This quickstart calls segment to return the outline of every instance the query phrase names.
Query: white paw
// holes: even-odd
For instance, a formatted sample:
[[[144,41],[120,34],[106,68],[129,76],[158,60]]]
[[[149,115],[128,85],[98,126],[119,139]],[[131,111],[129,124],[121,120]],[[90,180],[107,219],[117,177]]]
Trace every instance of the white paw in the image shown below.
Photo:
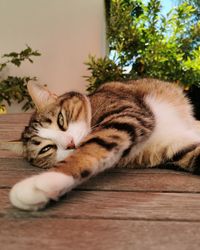
[[[75,184],[75,180],[72,176],[68,176],[64,174],[56,172],[46,172],[48,173],[43,173],[39,175],[36,175],[21,181],[14,185],[10,193],[10,200],[13,205],[18,208],[25,210],[37,210],[43,208],[48,203],[50,199],[56,200],[65,193],[69,191],[73,188]]]

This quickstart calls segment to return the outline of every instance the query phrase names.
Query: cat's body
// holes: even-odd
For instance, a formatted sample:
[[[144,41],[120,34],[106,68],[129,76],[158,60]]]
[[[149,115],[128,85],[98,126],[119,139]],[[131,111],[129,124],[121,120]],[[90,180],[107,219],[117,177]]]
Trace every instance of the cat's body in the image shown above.
[[[184,169],[191,172],[200,172],[198,166],[200,151],[200,134],[197,127],[197,123],[193,116],[191,106],[180,88],[172,84],[152,79],[142,79],[125,84],[117,82],[105,84],[93,94],[87,97],[75,92],[70,92],[59,97],[54,97],[49,103],[45,105],[38,101],[39,110],[32,118],[29,125],[22,135],[27,159],[33,164],[44,168],[55,167],[48,172],[29,178],[15,185],[11,192],[11,203],[20,208],[30,210],[38,209],[45,206],[49,199],[56,199],[90,177],[104,170],[115,166],[122,167],[152,167],[165,163],[175,164]],[[37,87],[33,92],[33,100],[37,99]],[[76,151],[70,150],[76,147]]]
[[[91,96],[90,100],[93,109],[96,112],[92,120],[92,125],[94,126],[108,113],[113,111],[112,106],[116,106],[115,111],[121,110],[122,120],[126,117],[126,113],[132,116],[131,122],[135,123],[134,129],[138,132],[138,142],[134,140],[134,144],[126,158],[124,157],[120,159],[118,166],[126,166],[127,164],[131,167],[152,167],[163,163],[172,158],[173,155],[185,148],[191,145],[199,142],[200,136],[195,126],[196,122],[193,116],[192,108],[185,96],[180,88],[170,83],[163,82],[153,79],[142,79],[144,80],[133,81],[128,84],[116,83],[110,83],[102,87],[98,92]],[[115,117],[120,115],[117,111],[115,113],[109,116],[104,122],[108,122]],[[126,106],[132,106],[132,110],[128,112],[128,109],[122,109]],[[99,99],[99,105],[96,105],[96,100]],[[97,108],[103,102],[102,108]]]

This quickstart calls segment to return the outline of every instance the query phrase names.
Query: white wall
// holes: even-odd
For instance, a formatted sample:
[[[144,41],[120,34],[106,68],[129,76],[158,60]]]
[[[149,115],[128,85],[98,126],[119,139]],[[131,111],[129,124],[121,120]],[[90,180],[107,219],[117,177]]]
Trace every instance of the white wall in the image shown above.
[[[87,84],[82,75],[89,75],[84,64],[89,54],[100,56],[105,54],[105,29],[104,0],[0,0],[0,54],[8,53],[12,51],[20,51],[25,48],[26,44],[41,52],[42,56],[34,59],[34,64],[25,63],[18,69],[13,67],[8,69],[10,74],[20,75],[37,76],[40,83],[45,83],[54,91],[59,94],[73,89],[74,90],[84,91]]]

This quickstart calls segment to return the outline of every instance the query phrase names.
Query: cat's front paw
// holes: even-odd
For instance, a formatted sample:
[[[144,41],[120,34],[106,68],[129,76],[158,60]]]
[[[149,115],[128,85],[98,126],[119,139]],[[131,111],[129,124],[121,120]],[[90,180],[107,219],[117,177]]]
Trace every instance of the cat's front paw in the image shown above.
[[[70,176],[57,172],[47,172],[45,173],[39,174],[23,180],[14,185],[10,193],[10,200],[13,205],[18,208],[25,210],[38,210],[46,206],[50,199],[54,200],[58,200],[60,196],[69,191],[74,187],[75,183],[74,178]]]

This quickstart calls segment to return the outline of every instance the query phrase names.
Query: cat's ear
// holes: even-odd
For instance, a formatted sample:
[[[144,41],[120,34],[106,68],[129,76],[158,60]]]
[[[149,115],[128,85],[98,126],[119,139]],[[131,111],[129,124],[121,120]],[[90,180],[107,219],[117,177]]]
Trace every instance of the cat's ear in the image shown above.
[[[57,96],[57,95],[49,91],[46,87],[34,82],[30,82],[27,84],[27,88],[30,95],[33,101],[36,106],[37,109],[40,110],[44,108],[46,106],[56,101],[58,97]]]
[[[4,150],[13,152],[18,155],[20,156],[24,156],[24,150],[23,143],[20,141],[3,141],[1,142],[0,143],[0,150]]]

